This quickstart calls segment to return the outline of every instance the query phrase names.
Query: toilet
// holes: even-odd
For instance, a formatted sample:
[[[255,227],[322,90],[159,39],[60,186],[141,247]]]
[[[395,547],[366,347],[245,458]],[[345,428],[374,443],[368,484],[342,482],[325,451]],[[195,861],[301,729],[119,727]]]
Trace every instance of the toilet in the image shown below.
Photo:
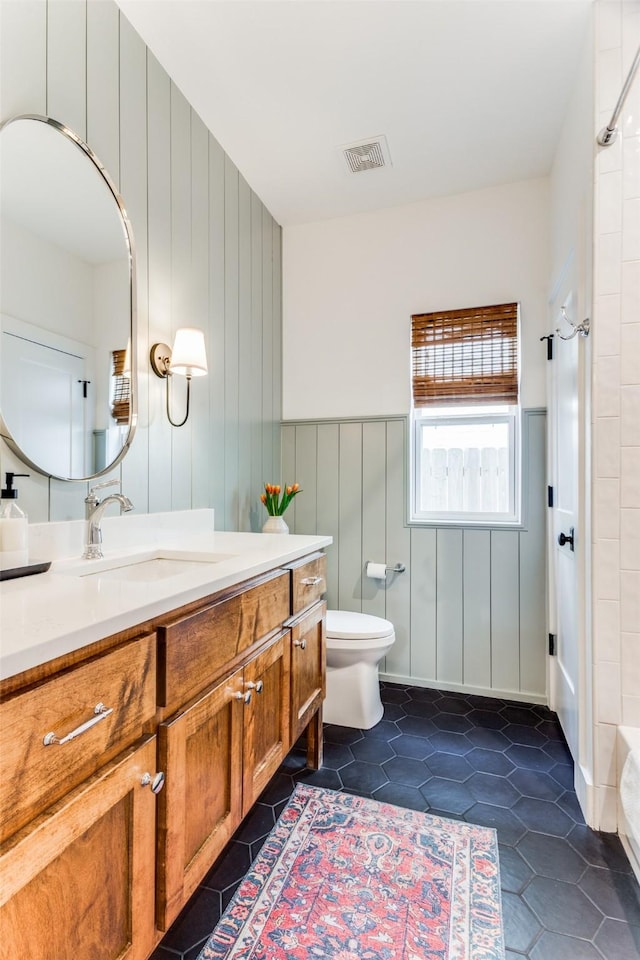
[[[370,729],[382,718],[383,710],[380,694],[378,671],[380,661],[389,651],[395,640],[394,626],[391,622],[375,616],[350,611],[328,610],[326,617],[326,696],[323,709],[323,720],[327,723],[362,729]]]

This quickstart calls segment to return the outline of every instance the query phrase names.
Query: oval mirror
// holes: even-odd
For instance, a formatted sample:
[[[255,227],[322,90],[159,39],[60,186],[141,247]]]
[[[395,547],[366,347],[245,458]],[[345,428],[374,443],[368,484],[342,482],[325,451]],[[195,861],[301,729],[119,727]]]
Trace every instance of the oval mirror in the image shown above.
[[[133,438],[136,421],[136,341],[133,237],[122,201],[103,166],[86,144],[63,124],[44,116],[26,115],[7,120],[0,129],[0,430],[3,438],[24,462],[45,475],[68,480],[90,479],[108,471],[122,459]]]

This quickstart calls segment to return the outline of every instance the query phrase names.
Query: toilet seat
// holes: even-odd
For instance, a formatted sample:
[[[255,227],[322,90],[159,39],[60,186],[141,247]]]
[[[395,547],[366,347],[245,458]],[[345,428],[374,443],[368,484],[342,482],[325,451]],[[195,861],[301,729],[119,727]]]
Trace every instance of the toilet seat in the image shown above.
[[[394,632],[394,628],[392,623],[380,617],[357,612],[336,610],[327,610],[326,619],[326,632],[327,640],[334,639],[353,641],[367,641],[389,638]]]

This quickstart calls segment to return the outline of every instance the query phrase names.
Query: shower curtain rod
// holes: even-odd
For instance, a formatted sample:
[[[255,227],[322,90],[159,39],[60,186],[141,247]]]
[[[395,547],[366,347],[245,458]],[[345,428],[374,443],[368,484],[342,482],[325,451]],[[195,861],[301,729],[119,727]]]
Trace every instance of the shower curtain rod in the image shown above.
[[[616,140],[618,135],[617,122],[636,72],[640,64],[640,47],[639,47],[632,64],[614,110],[611,120],[608,125],[601,130],[597,137],[598,144],[602,146],[608,146]]]

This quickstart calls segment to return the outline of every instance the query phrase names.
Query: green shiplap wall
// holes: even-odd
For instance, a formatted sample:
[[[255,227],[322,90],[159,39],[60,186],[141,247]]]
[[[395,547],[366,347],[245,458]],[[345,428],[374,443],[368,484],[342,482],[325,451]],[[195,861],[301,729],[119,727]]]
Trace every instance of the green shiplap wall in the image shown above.
[[[304,490],[293,502],[285,517],[293,533],[332,535],[334,543],[328,549],[328,606],[386,617],[395,625],[396,641],[381,672],[387,679],[536,701],[546,702],[545,487],[546,418],[543,410],[530,410],[523,415],[523,491],[524,521],[522,530],[406,526],[407,425],[405,418],[287,423],[282,427],[282,477],[285,482],[299,482]],[[406,564],[406,573],[390,576],[383,587],[364,576],[367,561]]]
[[[1,5],[0,120],[24,113],[47,114],[69,126],[88,142],[119,188],[133,227],[137,259],[138,353],[138,429],[131,449],[115,473],[139,513],[214,506],[217,529],[258,530],[263,518],[259,497],[264,481],[273,479],[280,459],[281,371],[281,229],[112,0],[22,0]],[[149,347],[156,341],[172,342],[177,327],[194,325],[205,329],[210,375],[192,382],[192,413],[184,428],[172,428],[165,417],[165,384],[148,370]],[[87,484],[52,481],[34,474],[20,489],[32,522],[83,518]],[[0,450],[1,468],[23,470],[4,444]],[[175,378],[176,417],[183,411],[184,383]]]

